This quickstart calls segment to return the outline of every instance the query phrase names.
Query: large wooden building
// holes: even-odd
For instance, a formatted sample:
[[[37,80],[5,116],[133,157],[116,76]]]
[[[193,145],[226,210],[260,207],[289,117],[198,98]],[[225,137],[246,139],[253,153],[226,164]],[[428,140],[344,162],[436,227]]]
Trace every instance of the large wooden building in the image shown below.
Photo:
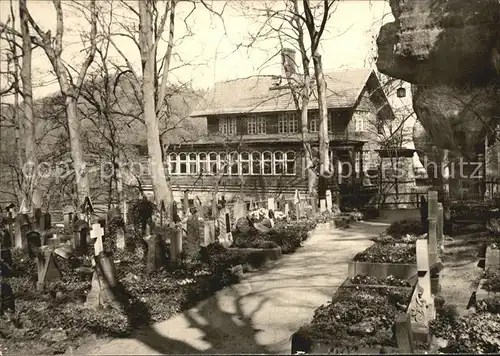
[[[206,135],[195,141],[174,143],[164,146],[169,174],[176,199],[181,199],[186,189],[203,200],[213,193],[215,185],[229,199],[236,194],[242,194],[248,199],[262,199],[270,196],[292,198],[296,189],[303,193],[307,192],[307,182],[300,114],[293,96],[294,92],[282,76],[257,76],[216,83],[208,92],[190,117],[206,118]],[[363,172],[373,167],[378,156],[374,150],[379,148],[374,138],[386,120],[391,120],[394,115],[376,74],[370,69],[325,73],[327,88],[328,124],[331,163],[347,176],[348,162],[353,171],[350,176],[339,181],[341,189],[351,189],[355,186],[362,187]],[[307,138],[313,148],[318,146],[318,105],[314,88],[309,105],[309,118]],[[286,68],[295,74],[293,54],[288,51],[283,60]],[[334,182],[332,177],[326,182]]]

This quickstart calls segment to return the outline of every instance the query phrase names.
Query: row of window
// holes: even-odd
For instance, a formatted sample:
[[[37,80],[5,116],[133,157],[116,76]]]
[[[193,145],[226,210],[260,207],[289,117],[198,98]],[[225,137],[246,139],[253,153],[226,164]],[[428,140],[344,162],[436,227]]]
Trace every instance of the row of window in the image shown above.
[[[295,112],[278,114],[277,120],[278,130],[278,134],[285,134],[300,133],[300,115]],[[266,134],[267,132],[266,128],[267,116],[263,114],[261,115],[256,114],[246,118],[246,134]],[[224,135],[233,136],[237,134],[238,121],[239,119],[235,117],[224,117],[219,119],[219,132]],[[319,114],[314,112],[309,114],[308,125],[309,132],[319,132]],[[366,114],[355,117],[355,131],[363,131],[365,123],[364,124]],[[329,115],[328,126],[328,131],[331,132],[334,125],[334,120],[331,114]]]
[[[277,151],[273,153],[269,151],[263,152],[232,152],[228,154],[224,152],[198,153],[171,153],[168,157],[168,164],[169,174],[176,175],[216,174],[239,175],[296,175],[296,155],[294,151],[283,152]]]

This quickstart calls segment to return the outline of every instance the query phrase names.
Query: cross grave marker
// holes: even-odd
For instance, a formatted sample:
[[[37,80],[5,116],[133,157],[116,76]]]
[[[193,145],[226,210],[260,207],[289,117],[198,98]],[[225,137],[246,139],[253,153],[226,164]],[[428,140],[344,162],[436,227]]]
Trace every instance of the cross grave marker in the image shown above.
[[[94,255],[96,256],[100,254],[104,249],[103,248],[103,241],[102,239],[104,235],[104,230],[100,224],[96,223],[97,224],[92,224],[92,228],[90,232],[90,239],[95,240],[94,245]]]

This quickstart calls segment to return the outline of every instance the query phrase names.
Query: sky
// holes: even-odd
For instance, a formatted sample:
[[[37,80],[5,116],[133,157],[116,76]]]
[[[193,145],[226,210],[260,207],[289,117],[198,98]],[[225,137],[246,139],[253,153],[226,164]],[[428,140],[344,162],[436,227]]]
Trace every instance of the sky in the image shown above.
[[[276,38],[257,41],[251,50],[237,45],[249,43],[249,33],[256,33],[260,27],[256,9],[261,9],[267,4],[261,1],[245,1],[244,6],[250,8],[242,12],[240,2],[234,0],[224,7],[223,21],[198,4],[186,21],[182,21],[193,8],[192,3],[181,3],[178,7],[179,13],[175,27],[177,41],[174,48],[175,56],[171,67],[179,67],[181,63],[190,63],[172,71],[170,81],[191,82],[194,88],[210,88],[215,82],[260,74],[280,74],[280,57],[270,58],[279,48],[279,42]],[[392,21],[388,2],[373,0],[346,0],[340,2],[328,23],[322,41],[323,66],[325,71],[352,68],[361,68],[373,66],[370,55],[376,48],[374,41],[383,22]],[[83,16],[68,9],[65,18],[65,29],[63,58],[69,63],[78,68],[84,57],[79,33],[89,27]],[[50,64],[42,50],[36,49],[33,56],[34,95],[35,99],[57,91],[58,85],[52,72]],[[28,7],[32,15],[44,30],[51,29],[55,34],[55,12],[51,1],[40,1],[28,0]],[[122,51],[138,70],[140,63],[139,53],[131,41],[123,37],[116,37],[115,41]],[[1,0],[0,5],[0,20],[5,23],[10,13],[9,1]],[[222,11],[223,1],[207,1],[218,11]],[[112,58],[113,62],[124,62],[117,52],[113,51]],[[123,22],[122,18],[124,14],[117,11],[115,17],[118,22]],[[187,26],[193,33],[186,38]],[[165,45],[160,47],[160,52],[165,50]],[[18,6],[14,0],[14,9]]]

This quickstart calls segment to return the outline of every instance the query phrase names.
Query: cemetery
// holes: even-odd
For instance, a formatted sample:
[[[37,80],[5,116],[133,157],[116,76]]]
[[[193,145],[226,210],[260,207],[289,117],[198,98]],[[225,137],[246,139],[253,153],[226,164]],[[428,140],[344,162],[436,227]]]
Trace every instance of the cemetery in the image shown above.
[[[382,1],[300,0],[268,1],[92,0],[54,1],[11,0],[0,2],[0,333],[0,355],[151,354],[500,354],[500,0],[392,0]]]
[[[267,259],[274,260],[299,248],[315,228],[316,220],[323,221],[321,215],[306,217],[292,221],[281,212],[268,211],[259,222],[253,222],[251,217],[256,212],[230,212],[225,208],[220,210],[222,217],[217,225],[215,220],[203,220],[193,207],[177,227],[163,227],[160,220],[156,225],[155,206],[146,200],[138,200],[130,205],[126,225],[119,209],[113,208],[102,218],[84,209],[79,219],[76,213],[73,219],[64,218],[64,227],[50,225],[50,214],[41,214],[43,223],[35,217],[25,216],[13,218],[7,215],[2,218],[2,322],[0,330],[7,351],[16,349],[19,345],[38,353],[64,353],[69,346],[75,348],[84,337],[92,334],[122,337],[130,334],[136,329],[168,318],[176,313],[189,308],[224,287],[238,282],[244,271],[263,266]],[[281,216],[276,222],[273,216]]]
[[[468,249],[477,252],[480,257],[478,266],[486,268],[472,284],[476,286],[467,307],[471,312],[465,313],[442,297],[443,272],[446,245],[441,224],[446,220],[436,214],[443,214],[443,210],[437,200],[437,192],[429,191],[428,208],[424,214],[428,219],[428,232],[422,235],[424,225],[419,221],[398,221],[389,226],[380,236],[373,238],[374,244],[356,255],[348,264],[348,277],[337,290],[328,304],[320,306],[314,313],[312,320],[292,335],[291,353],[418,353],[431,352],[452,353],[472,352],[483,353],[498,353],[500,349],[499,269],[497,250],[497,234],[493,230],[496,220],[486,219],[489,227],[488,238],[479,245],[474,241],[469,241]],[[461,234],[454,233],[455,239],[459,238]],[[462,237],[468,236],[462,232]]]

